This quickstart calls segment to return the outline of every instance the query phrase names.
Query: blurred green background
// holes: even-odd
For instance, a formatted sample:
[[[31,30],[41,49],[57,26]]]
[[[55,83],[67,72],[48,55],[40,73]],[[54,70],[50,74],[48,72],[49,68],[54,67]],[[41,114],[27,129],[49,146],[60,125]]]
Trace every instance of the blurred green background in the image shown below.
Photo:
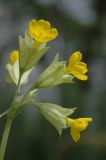
[[[0,112],[4,111],[9,107],[16,88],[6,83],[5,79],[6,75],[5,64],[7,63],[9,54],[13,49],[18,49],[18,35],[24,35],[24,32],[27,28],[28,21],[32,19],[44,19],[50,21],[52,25],[58,29],[59,33],[59,37],[48,44],[51,48],[50,52],[45,55],[38,64],[37,68],[30,77],[29,81],[30,82],[23,87],[23,92],[27,89],[38,75],[50,64],[54,55],[59,51],[61,59],[67,60],[72,52],[79,50],[83,53],[84,61],[88,63],[89,70],[88,74],[89,78],[86,82],[75,80],[76,84],[63,85],[53,88],[41,90],[38,95],[38,99],[43,102],[49,102],[58,104],[65,107],[78,107],[77,111],[73,114],[73,118],[78,117],[88,117],[92,116],[94,120],[90,125],[88,130],[81,134],[81,139],[77,144],[73,142],[69,134],[69,129],[65,130],[60,138],[55,128],[48,123],[48,121],[43,118],[38,111],[29,106],[15,120],[12,126],[6,151],[5,160],[77,160],[106,160],[106,0],[0,0]],[[0,138],[2,138],[5,122],[5,118],[0,119]]]

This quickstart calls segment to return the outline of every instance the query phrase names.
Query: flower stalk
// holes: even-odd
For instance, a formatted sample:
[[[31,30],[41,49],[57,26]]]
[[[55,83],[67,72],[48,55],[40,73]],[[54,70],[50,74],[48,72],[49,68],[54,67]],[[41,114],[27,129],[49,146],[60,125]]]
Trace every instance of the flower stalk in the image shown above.
[[[0,160],[3,160],[4,158],[4,156],[5,152],[8,139],[11,126],[12,122],[12,118],[8,118],[7,116],[7,119],[4,131],[3,136],[0,147]]]
[[[7,118],[4,131],[1,143],[0,148],[0,160],[3,160],[4,158],[4,156],[5,152],[8,139],[11,127],[11,125],[15,115],[15,114],[16,113],[12,111],[14,106],[15,101],[17,97],[18,95],[19,97],[20,91],[20,85],[22,74],[21,76],[20,74],[19,79],[16,91],[14,98],[11,104],[10,109],[3,113],[3,116],[7,114]],[[12,114],[13,116],[8,116]],[[13,112],[13,114],[11,113]]]

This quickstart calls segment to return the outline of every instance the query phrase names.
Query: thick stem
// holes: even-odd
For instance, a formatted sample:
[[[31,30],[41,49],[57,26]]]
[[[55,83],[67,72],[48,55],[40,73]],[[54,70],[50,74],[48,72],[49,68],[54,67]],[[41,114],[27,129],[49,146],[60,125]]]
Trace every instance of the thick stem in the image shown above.
[[[12,120],[13,119],[8,118],[7,119],[4,131],[3,136],[1,143],[0,150],[0,160],[3,160],[4,158],[4,156],[6,148],[8,138],[11,126]]]

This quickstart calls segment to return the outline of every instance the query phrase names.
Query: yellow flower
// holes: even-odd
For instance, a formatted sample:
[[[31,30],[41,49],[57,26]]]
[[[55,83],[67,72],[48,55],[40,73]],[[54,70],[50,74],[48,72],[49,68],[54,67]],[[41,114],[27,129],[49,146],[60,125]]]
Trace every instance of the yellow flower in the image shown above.
[[[9,58],[9,64],[13,65],[16,61],[18,58],[19,60],[19,52],[16,50],[15,50],[11,52]]]
[[[92,122],[92,118],[82,118],[74,119],[66,118],[66,122],[69,128],[70,127],[71,128],[70,133],[74,141],[77,142],[80,138],[80,132],[84,131],[87,127],[88,126],[88,122]]]
[[[72,74],[73,75],[80,80],[87,80],[88,78],[88,76],[84,74],[88,71],[87,66],[87,64],[83,62],[81,62],[82,58],[82,54],[78,51],[76,52],[74,52],[71,56],[69,60],[69,63],[67,67],[65,67],[65,74]]]
[[[28,31],[29,35],[33,37],[36,41],[41,42],[47,42],[52,40],[56,38],[58,35],[57,29],[53,28],[51,28],[51,26],[49,22],[44,20],[39,20],[37,21],[33,19],[33,21],[32,19],[29,23]]]

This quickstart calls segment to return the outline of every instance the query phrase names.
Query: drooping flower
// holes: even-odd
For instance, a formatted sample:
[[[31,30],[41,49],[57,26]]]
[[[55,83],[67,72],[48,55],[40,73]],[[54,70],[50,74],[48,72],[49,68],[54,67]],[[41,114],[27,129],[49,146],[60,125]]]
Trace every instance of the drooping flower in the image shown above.
[[[42,19],[37,21],[33,19],[33,21],[32,19],[29,23],[28,32],[28,34],[36,40],[36,41],[41,42],[46,42],[50,41],[54,39],[58,36],[58,32],[56,28],[51,28],[51,26],[49,22]]]
[[[19,51],[15,50],[11,52],[9,58],[9,64],[13,65],[16,61],[17,60],[19,59]]]
[[[58,105],[50,103],[43,103],[39,102],[35,102],[33,103],[32,104],[32,105],[37,107],[43,116],[56,128],[60,135],[61,135],[63,129],[67,128],[66,120],[65,120],[67,116],[69,116],[74,113],[74,112],[76,108],[69,108],[71,109],[67,108],[64,108]]]
[[[87,80],[88,78],[88,76],[84,74],[88,71],[87,66],[87,64],[83,62],[81,62],[82,58],[82,56],[81,52],[77,51],[78,52],[74,52],[71,56],[69,60],[68,66],[66,66],[64,72],[65,70],[65,74],[72,74],[73,75],[80,80]]]
[[[77,142],[80,138],[80,132],[85,131],[83,130],[87,129],[89,121],[90,122],[92,122],[92,118],[82,118],[74,119],[66,118],[66,122],[68,127],[70,127],[70,133],[74,141]]]

